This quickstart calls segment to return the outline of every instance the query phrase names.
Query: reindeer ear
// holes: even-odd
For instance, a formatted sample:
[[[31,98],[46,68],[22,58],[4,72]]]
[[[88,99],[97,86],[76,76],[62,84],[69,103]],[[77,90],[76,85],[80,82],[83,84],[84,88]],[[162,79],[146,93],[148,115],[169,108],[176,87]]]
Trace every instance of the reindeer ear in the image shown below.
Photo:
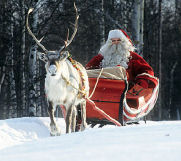
[[[45,63],[49,60],[48,59],[45,53],[37,52],[37,54],[40,60],[44,61]]]

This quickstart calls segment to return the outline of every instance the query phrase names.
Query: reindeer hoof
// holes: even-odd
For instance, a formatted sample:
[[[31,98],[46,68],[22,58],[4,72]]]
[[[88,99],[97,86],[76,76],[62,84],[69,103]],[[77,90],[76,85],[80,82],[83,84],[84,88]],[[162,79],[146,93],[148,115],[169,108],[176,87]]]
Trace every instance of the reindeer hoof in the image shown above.
[[[60,136],[61,134],[61,133],[59,129],[56,125],[54,125],[54,124],[50,126],[50,136]]]
[[[87,123],[83,124],[81,124],[80,129],[82,131],[84,131],[87,127]]]
[[[57,132],[58,133],[54,133],[50,132],[50,136],[60,136],[62,134]]]

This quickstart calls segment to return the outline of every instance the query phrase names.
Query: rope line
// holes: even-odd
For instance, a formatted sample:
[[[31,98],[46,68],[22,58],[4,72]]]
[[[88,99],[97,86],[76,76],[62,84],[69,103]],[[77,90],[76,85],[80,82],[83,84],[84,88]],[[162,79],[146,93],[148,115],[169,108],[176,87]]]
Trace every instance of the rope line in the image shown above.
[[[93,95],[97,86],[99,79],[103,71],[103,68],[101,68],[101,70],[98,76],[93,90],[91,94],[88,98],[90,99]]]

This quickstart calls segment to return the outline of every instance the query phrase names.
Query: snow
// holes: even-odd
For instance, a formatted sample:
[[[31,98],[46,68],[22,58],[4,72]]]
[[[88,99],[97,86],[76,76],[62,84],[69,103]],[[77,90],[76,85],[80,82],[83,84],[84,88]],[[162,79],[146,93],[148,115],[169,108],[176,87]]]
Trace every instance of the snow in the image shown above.
[[[108,125],[102,128],[94,127],[96,128],[88,128],[84,131],[69,134],[65,134],[65,124],[63,119],[58,119],[58,124],[62,131],[62,136],[52,137],[49,134],[49,118],[36,117],[34,118],[19,118],[3,120],[0,120],[0,161],[180,161],[181,145],[181,121],[162,121],[158,122],[148,121],[146,125],[143,121],[138,125],[130,125],[122,127],[112,126],[114,125]]]

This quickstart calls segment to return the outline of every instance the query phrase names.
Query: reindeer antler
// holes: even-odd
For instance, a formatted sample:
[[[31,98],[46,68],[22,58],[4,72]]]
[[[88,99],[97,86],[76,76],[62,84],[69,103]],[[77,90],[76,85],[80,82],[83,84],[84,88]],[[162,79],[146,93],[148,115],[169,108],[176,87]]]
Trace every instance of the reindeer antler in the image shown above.
[[[74,2],[74,8],[76,12],[76,17],[74,27],[74,31],[70,39],[71,40],[68,40],[69,36],[69,30],[68,28],[67,39],[65,42],[65,45],[62,47],[61,47],[60,51],[63,50],[63,49],[68,47],[73,40],[76,34],[78,26],[78,21],[79,17],[77,8]]]
[[[40,42],[41,42],[43,38],[42,37],[39,41],[32,32],[30,28],[29,29],[29,25],[28,18],[30,13],[33,12],[34,9],[32,8],[30,8],[27,15],[26,22],[26,26],[29,33],[33,38],[38,45],[42,48],[45,53],[49,52],[48,51]]]

